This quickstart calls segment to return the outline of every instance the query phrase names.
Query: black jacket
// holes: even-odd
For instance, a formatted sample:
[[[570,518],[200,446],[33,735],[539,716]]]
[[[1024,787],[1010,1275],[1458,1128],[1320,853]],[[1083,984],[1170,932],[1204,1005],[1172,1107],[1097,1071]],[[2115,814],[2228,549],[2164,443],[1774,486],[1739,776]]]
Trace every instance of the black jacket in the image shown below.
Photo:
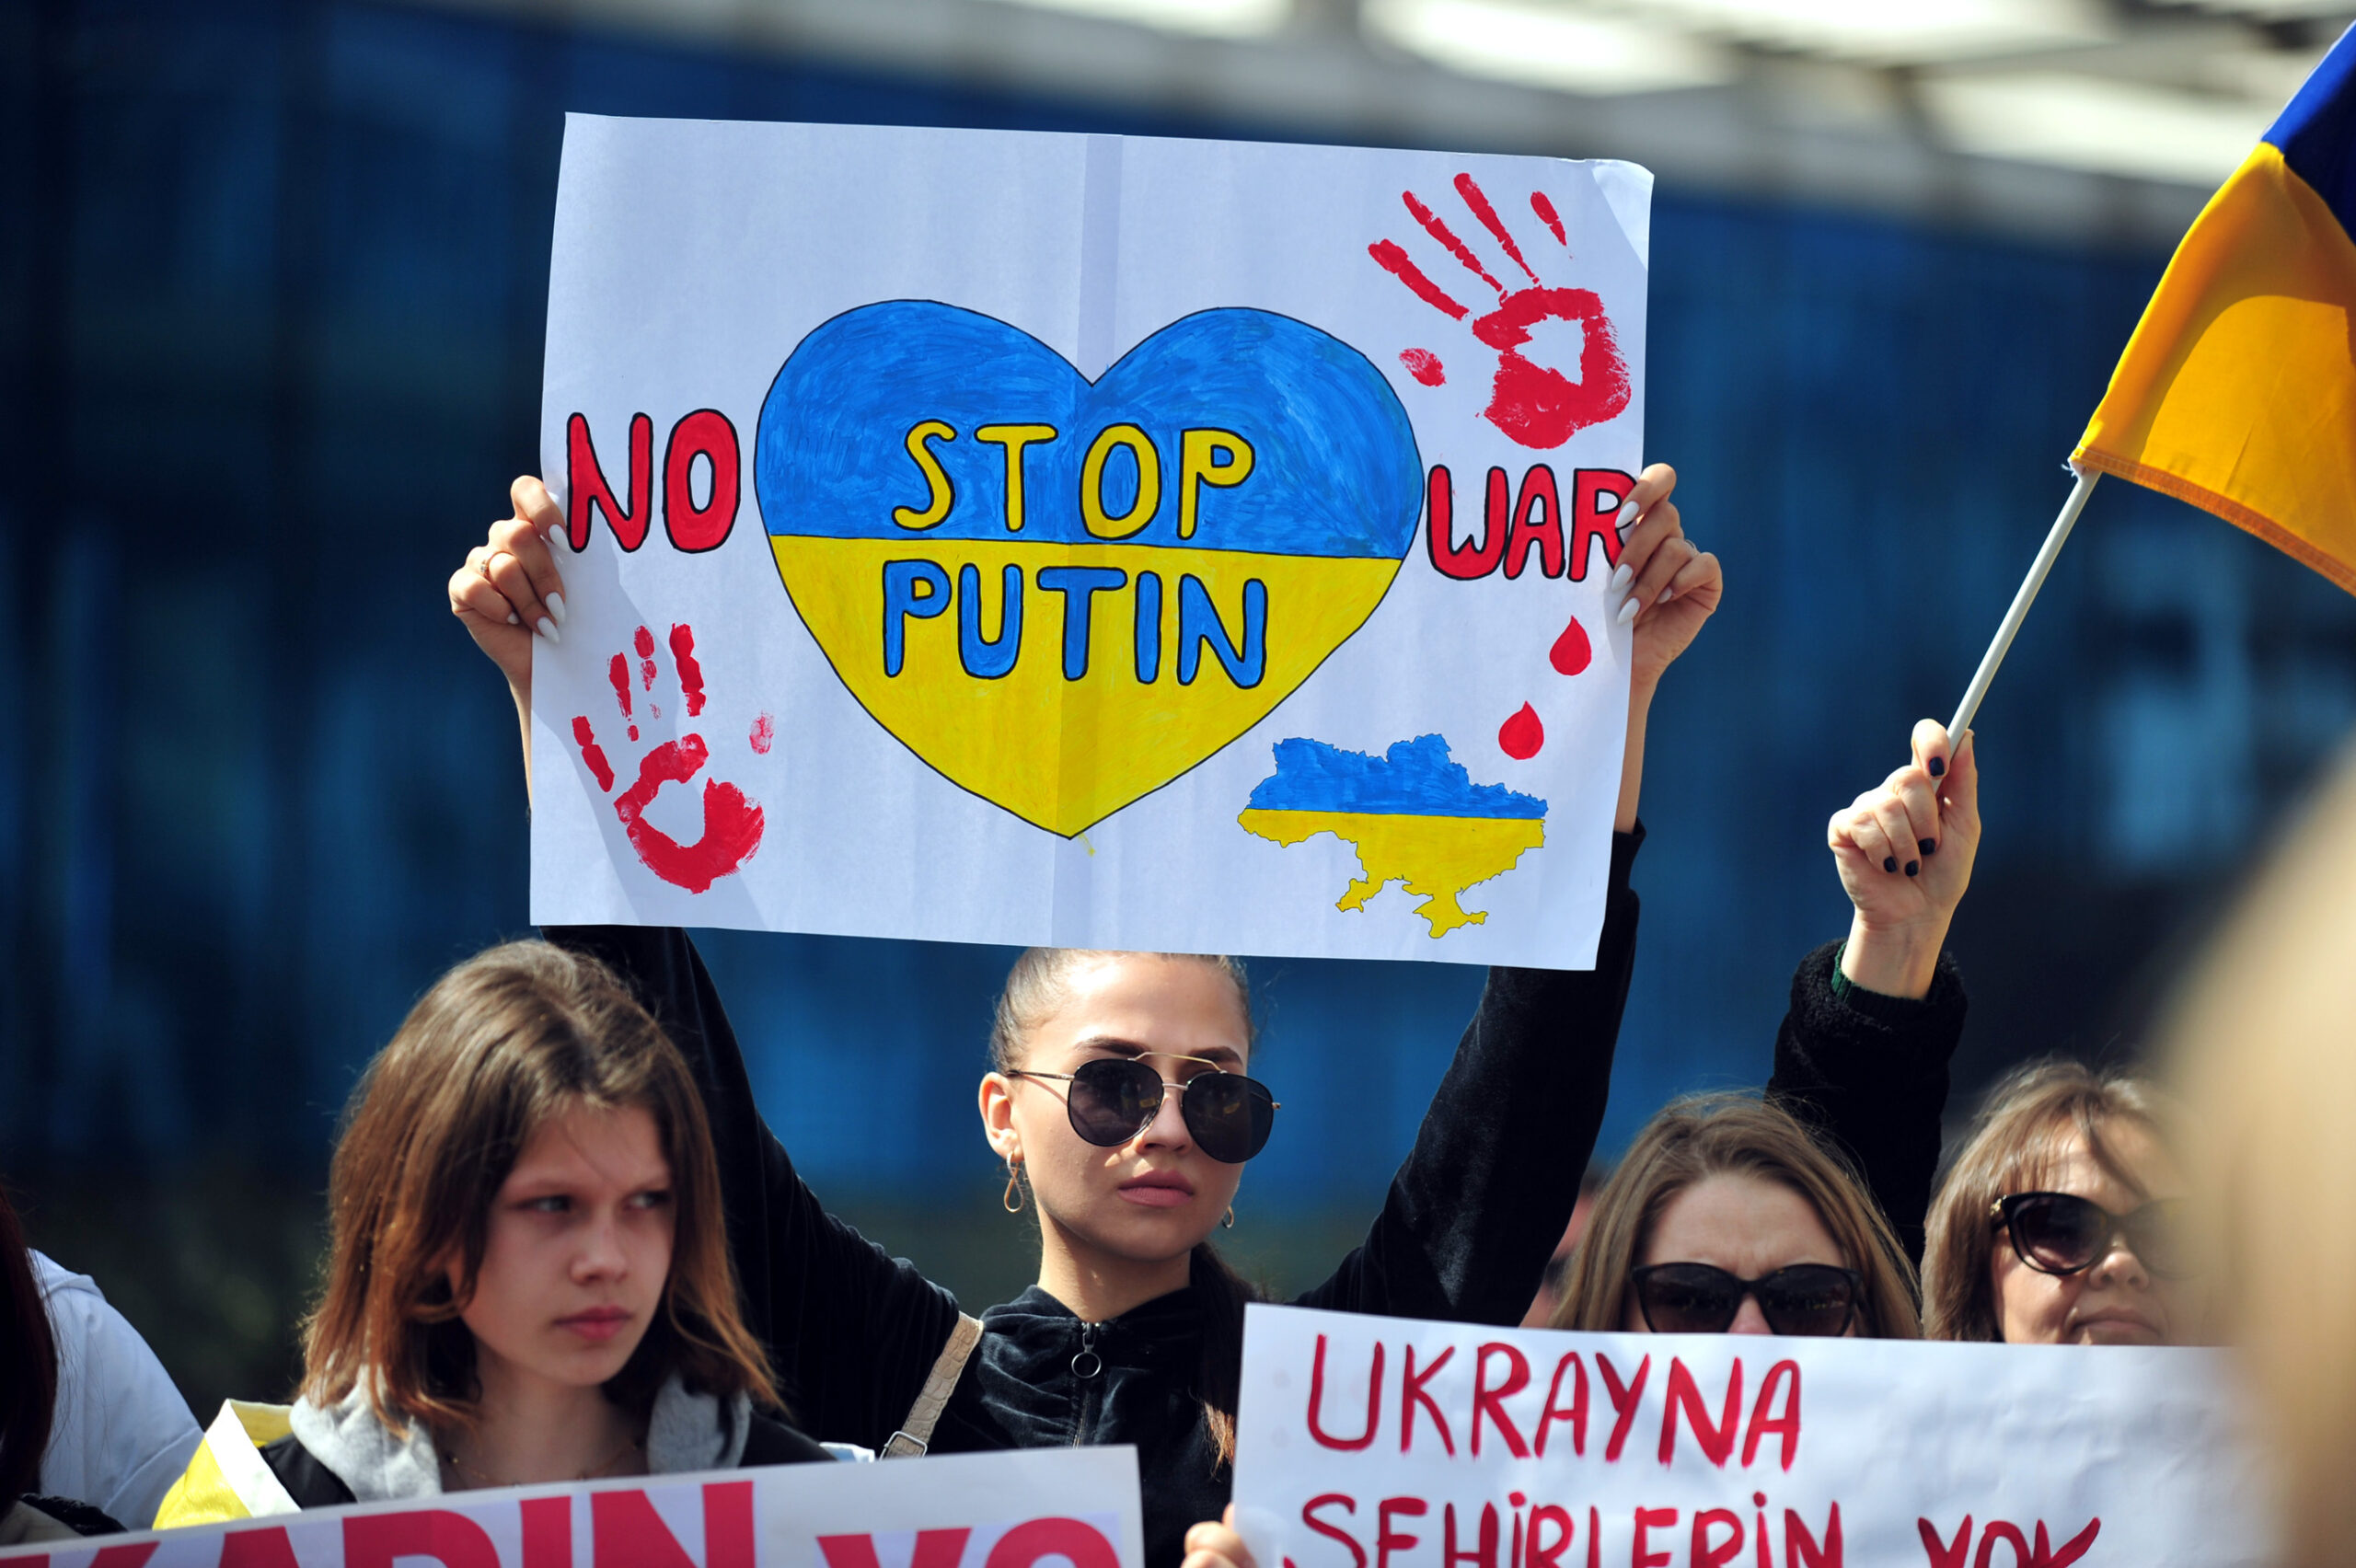
[[[1604,925],[1592,971],[1491,970],[1481,1001],[1366,1241],[1299,1305],[1507,1326],[1519,1321],[1566,1223],[1600,1128],[1634,954],[1639,904],[1627,881],[1642,830],[1614,837]],[[882,1448],[910,1409],[959,1312],[955,1298],[826,1213],[759,1117],[738,1044],[705,969],[683,932],[640,927],[549,928],[549,940],[600,958],[622,975],[685,1054],[701,1086],[720,1160],[732,1246],[752,1326],[771,1350],[793,1419],[818,1437]],[[986,1332],[934,1433],[931,1452],[1082,1444],[1133,1444],[1138,1449],[1148,1565],[1176,1568],[1185,1528],[1223,1510],[1231,1490],[1195,1396],[1203,1312],[1191,1287],[1091,1326],[1036,1286],[983,1315]],[[1084,1378],[1072,1366],[1081,1348],[1094,1350],[1103,1369]]]
[[[1831,970],[1842,944],[1831,941],[1807,953],[1794,974],[1789,1009],[1778,1032],[1774,1082],[1769,1090],[1856,1167],[1911,1258],[1920,1263],[1924,1243],[1924,1224],[1941,1146],[1942,1119],[1949,1090],[1949,1066],[1963,1027],[1968,1002],[1954,962],[1942,952],[1928,997],[1919,1000],[1888,997],[1854,987],[1836,995]]]
[[[350,1505],[357,1501],[350,1488],[290,1434],[260,1447],[260,1454],[298,1507],[307,1509]],[[832,1462],[835,1457],[802,1432],[756,1412],[751,1416],[739,1468],[807,1462]]]
[[[1642,831],[1614,837],[1606,919],[1591,972],[1496,969],[1367,1240],[1299,1305],[1503,1326],[1520,1321],[1567,1220],[1601,1122],[1615,1043],[1633,966],[1638,903],[1627,881]],[[882,1448],[910,1409],[959,1312],[953,1297],[825,1211],[758,1115],[740,1049],[707,972],[683,931],[641,928],[549,928],[549,940],[602,959],[627,981],[688,1058],[711,1119],[733,1256],[751,1325],[769,1347],[793,1419],[820,1438]],[[1126,1443],[1138,1447],[1149,1568],[1176,1568],[1186,1528],[1224,1509],[1232,1480],[1216,1456],[1194,1389],[1204,1309],[1190,1287],[1091,1326],[1037,1286],[982,1315],[986,1332],[935,1431],[931,1452]],[[1926,1194],[1946,1078],[1941,1055],[1934,1101],[1923,1065],[1877,1058],[1872,1033],[1831,1015],[1788,1020],[1768,1090],[1858,1158],[1867,1178]],[[1082,1349],[1096,1355],[1091,1376],[1074,1369]]]

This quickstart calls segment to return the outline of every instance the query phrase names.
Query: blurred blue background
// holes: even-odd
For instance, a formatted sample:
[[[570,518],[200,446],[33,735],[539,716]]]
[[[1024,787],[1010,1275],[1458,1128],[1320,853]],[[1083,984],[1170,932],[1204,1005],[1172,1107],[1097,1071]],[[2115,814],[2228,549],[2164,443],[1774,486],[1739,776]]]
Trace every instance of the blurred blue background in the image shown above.
[[[1108,100],[999,79],[511,14],[312,0],[0,0],[0,1158],[41,1242],[127,1305],[196,1401],[280,1394],[318,1241],[325,1155],[353,1075],[440,968],[525,924],[525,820],[513,718],[499,682],[447,614],[442,583],[534,460],[549,225],[563,111],[1357,140],[1443,141],[1372,122],[1348,139],[1258,101]],[[1606,1155],[1669,1093],[1763,1079],[1793,963],[1847,918],[1822,841],[1826,816],[1902,760],[1909,723],[1950,709],[2068,484],[2061,468],[2198,192],[2153,221],[2039,235],[1924,198],[1910,208],[1703,174],[1663,180],[1654,218],[1648,455],[1678,464],[1689,531],[1726,559],[1727,601],[1657,706],[1646,782],[1642,939],[1606,1133]],[[2100,491],[1981,715],[1987,847],[1953,942],[1975,997],[1960,1077],[1968,1088],[2026,1054],[2131,1051],[2155,991],[2278,813],[2356,716],[2356,603],[2222,522],[2117,482]],[[1028,1232],[1002,1216],[971,1096],[1005,950],[715,932],[703,940],[751,1050],[763,1106],[822,1193],[982,1305],[1028,1280]],[[1245,1184],[1237,1251],[1281,1284],[1319,1278],[1372,1212],[1480,987],[1467,968],[1271,961],[1254,965],[1283,1125]],[[1568,124],[1455,141],[1456,146],[1643,154]]]

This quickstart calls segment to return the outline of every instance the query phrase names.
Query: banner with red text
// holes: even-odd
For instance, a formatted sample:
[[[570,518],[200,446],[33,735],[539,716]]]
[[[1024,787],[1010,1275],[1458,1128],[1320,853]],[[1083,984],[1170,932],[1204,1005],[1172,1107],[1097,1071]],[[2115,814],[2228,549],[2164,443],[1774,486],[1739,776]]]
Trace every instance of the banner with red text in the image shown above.
[[[538,923],[630,922],[1114,949],[1369,957],[1585,968],[1599,939],[1630,689],[1631,635],[1611,587],[1642,447],[1650,175],[1626,163],[1080,134],[572,117],[557,191],[541,432],[541,469],[566,515],[554,542],[569,609],[558,640],[534,644],[532,917]]]
[[[1744,1336],[1601,1334],[1498,1329],[1257,1306],[1249,1309],[1235,1489],[1242,1531],[1263,1568],[2223,1568],[2269,1561],[2258,1494],[2242,1457],[2220,1354],[2196,1350],[1990,1345]]]
[[[456,1493],[426,1501],[325,1509],[0,1552],[0,1562],[63,1568],[1144,1568],[1135,1450],[1126,1447],[943,1457],[863,1464],[805,1464],[744,1470]]]

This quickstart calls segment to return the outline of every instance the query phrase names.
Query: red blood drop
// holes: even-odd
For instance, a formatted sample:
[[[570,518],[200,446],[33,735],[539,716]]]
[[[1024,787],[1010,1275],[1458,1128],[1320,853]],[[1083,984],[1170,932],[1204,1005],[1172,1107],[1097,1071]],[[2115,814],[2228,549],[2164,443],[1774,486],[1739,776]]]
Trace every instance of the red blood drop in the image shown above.
[[[1565,676],[1575,676],[1587,668],[1591,659],[1591,647],[1581,623],[1574,617],[1550,650],[1550,662],[1554,669]]]
[[[1525,702],[1519,709],[1504,722],[1498,732],[1498,744],[1507,755],[1517,760],[1528,760],[1541,750],[1544,743],[1543,725],[1529,703]]]
[[[1417,382],[1427,386],[1437,386],[1445,383],[1444,368],[1437,356],[1426,350],[1412,348],[1403,352],[1398,358]]]

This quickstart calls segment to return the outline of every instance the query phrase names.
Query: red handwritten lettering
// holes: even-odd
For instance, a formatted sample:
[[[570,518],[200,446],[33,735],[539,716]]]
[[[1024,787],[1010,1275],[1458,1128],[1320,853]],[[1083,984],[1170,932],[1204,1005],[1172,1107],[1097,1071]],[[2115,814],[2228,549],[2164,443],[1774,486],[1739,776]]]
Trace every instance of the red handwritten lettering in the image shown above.
[[[675,548],[686,553],[713,550],[728,537],[737,514],[740,496],[740,454],[736,433],[731,421],[718,410],[704,409],[687,414],[676,424],[665,445],[664,525]],[[707,502],[699,508],[693,500],[693,468],[698,456],[706,459],[710,467],[710,488]]]
[[[1761,1382],[1743,1447],[1741,1464],[1747,1468],[1753,1462],[1762,1437],[1773,1432],[1781,1437],[1780,1467],[1788,1472],[1796,1457],[1800,1435],[1801,1372],[1797,1363],[1788,1360],[1776,1361]],[[1770,1419],[1767,1413],[1772,1397],[1779,1388],[1788,1387],[1781,1412]]]
[[[1540,547],[1542,573],[1548,577],[1561,577],[1565,569],[1565,548],[1559,497],[1553,469],[1542,463],[1526,470],[1503,563],[1505,577],[1517,579],[1523,570],[1530,547],[1534,542]]]
[[[918,1531],[911,1557],[910,1568],[955,1568],[963,1559],[971,1529],[963,1527]],[[880,1568],[879,1558],[872,1534],[846,1534],[816,1538],[827,1568]]]
[[[984,1568],[1032,1568],[1042,1560],[1059,1556],[1068,1560],[1073,1568],[1120,1568],[1119,1555],[1114,1545],[1100,1530],[1083,1521],[1066,1517],[1043,1517],[1020,1524],[1008,1530],[991,1549]]]
[[[1642,1359],[1632,1382],[1623,1384],[1616,1369],[1608,1357],[1599,1351],[1594,1358],[1615,1412],[1615,1424],[1605,1451],[1606,1462],[1616,1462],[1621,1455],[1638,1410],[1650,1363],[1648,1355]]]
[[[1402,1419],[1401,1452],[1411,1452],[1415,1424],[1415,1409],[1419,1404],[1429,1412],[1433,1425],[1438,1429],[1446,1454],[1454,1456],[1452,1435],[1439,1406],[1426,1391],[1426,1385],[1452,1358],[1455,1347],[1449,1346],[1420,1373],[1416,1371],[1415,1348],[1412,1343],[1403,1348],[1402,1390],[1399,1407]]]
[[[1349,1451],[1363,1450],[1372,1444],[1378,1429],[1385,1349],[1379,1340],[1373,1346],[1368,1383],[1368,1409],[1364,1431],[1355,1438],[1337,1437],[1327,1431],[1321,1420],[1328,1341],[1322,1332],[1317,1336],[1307,1423],[1313,1439],[1325,1447]]]
[[[1795,1510],[1784,1509],[1785,1560],[1786,1568],[1842,1568],[1843,1549],[1842,1530],[1839,1505],[1836,1502],[1831,1505],[1827,1528],[1821,1544]]]
[[[2101,1520],[2096,1516],[2056,1552],[2051,1549],[2046,1525],[2040,1520],[2036,1524],[2033,1554],[2034,1568],[2066,1568],[2085,1555],[2099,1534]]]
[[[1468,581],[1484,577],[1496,568],[1507,540],[1508,479],[1503,467],[1488,469],[1484,529],[1480,545],[1459,548],[1452,539],[1452,479],[1446,467],[1435,466],[1429,475],[1427,495],[1426,544],[1432,565],[1447,578]]]
[[[1668,1549],[1653,1550],[1648,1538],[1651,1530],[1658,1528],[1674,1528],[1679,1517],[1679,1510],[1675,1508],[1641,1508],[1635,1509],[1632,1550],[1632,1568],[1667,1568],[1672,1558]]]
[[[298,1568],[298,1562],[284,1528],[233,1531],[225,1536],[216,1568]],[[526,1568],[537,1568],[530,1562],[528,1541],[526,1549]]]
[[[1497,1551],[1499,1537],[1499,1519],[1494,1504],[1483,1504],[1477,1548],[1470,1551],[1459,1550],[1456,1507],[1452,1503],[1445,1505],[1442,1568],[1457,1568],[1460,1563],[1472,1565],[1475,1568],[1499,1568]]]
[[[591,536],[594,507],[603,510],[622,550],[634,551],[643,543],[651,525],[653,472],[651,418],[640,412],[629,421],[627,481],[631,499],[627,509],[619,503],[598,462],[585,417],[577,411],[568,418],[567,533],[570,545],[576,552],[586,548]]]
[[[1659,1461],[1665,1465],[1673,1460],[1679,1412],[1682,1410],[1699,1447],[1715,1467],[1723,1469],[1732,1451],[1741,1419],[1743,1375],[1740,1358],[1733,1360],[1720,1419],[1715,1424],[1692,1375],[1680,1358],[1672,1358],[1669,1372],[1658,1451]]]
[[[1967,1514],[1951,1541],[1943,1539],[1930,1520],[1918,1516],[1918,1532],[1932,1568],[1964,1568],[1973,1534],[1973,1519]]]
[[[1622,547],[1616,514],[1635,483],[1634,477],[1615,469],[1576,469],[1572,510],[1573,531],[1569,548],[1568,576],[1573,582],[1584,581],[1589,565],[1592,543],[1600,542],[1604,548],[1606,568],[1616,566]]]
[[[708,1484],[702,1487],[705,1544],[704,1568],[756,1568],[755,1483],[751,1480]]]
[[[1303,1506],[1301,1516],[1303,1523],[1312,1530],[1344,1545],[1350,1552],[1354,1568],[1368,1568],[1368,1554],[1351,1534],[1318,1517],[1316,1511],[1337,1504],[1346,1512],[1355,1513],[1355,1501],[1345,1494],[1327,1493],[1310,1499]]]
[[[1393,1551],[1405,1551],[1418,1545],[1420,1538],[1416,1535],[1392,1530],[1392,1524],[1394,1516],[1419,1516],[1427,1514],[1427,1505],[1421,1499],[1410,1497],[1384,1498],[1378,1505],[1378,1528],[1376,1568],[1389,1568]]]
[[[1573,1545],[1576,1528],[1567,1509],[1553,1505],[1543,1505],[1531,1511],[1529,1528],[1529,1542],[1523,1568],[1560,1568],[1560,1555]],[[1555,1538],[1549,1542],[1542,1539],[1540,1528],[1551,1524],[1556,1530]]]
[[[1484,1343],[1477,1353],[1469,1449],[1475,1458],[1481,1454],[1484,1422],[1493,1422],[1509,1450],[1517,1458],[1530,1458],[1530,1448],[1501,1403],[1530,1383],[1530,1370],[1527,1360],[1519,1350],[1507,1343]],[[1506,1357],[1507,1377],[1502,1385],[1493,1389],[1488,1384],[1488,1364],[1493,1354]]]
[[[1979,1548],[1974,1560],[1974,1568],[1991,1568],[1992,1551],[2000,1539],[2009,1547],[2012,1554],[2012,1568],[2029,1568],[2032,1560],[2030,1545],[2019,1528],[2008,1521],[1992,1520],[1982,1528]]]
[[[623,1491],[592,1493],[593,1561],[596,1568],[698,1568],[696,1561],[681,1545],[643,1492]],[[754,1568],[753,1482],[749,1481],[709,1484],[702,1488],[705,1550],[702,1568]]]
[[[1738,1515],[1731,1510],[1718,1508],[1697,1512],[1693,1521],[1691,1552],[1691,1568],[1723,1568],[1738,1555],[1745,1539],[1745,1530]],[[1713,1529],[1722,1528],[1729,1532],[1725,1539],[1713,1542],[1709,1538]]]
[[[1544,1458],[1551,1424],[1559,1421],[1570,1424],[1574,1454],[1583,1458],[1587,1426],[1588,1392],[1584,1360],[1576,1351],[1565,1354],[1558,1362],[1551,1381],[1546,1408],[1540,1420],[1533,1445],[1537,1457]],[[1572,1403],[1566,1407],[1559,1401],[1565,1372],[1575,1376]]]
[[[572,1498],[559,1496],[530,1499],[520,1503],[523,1568],[572,1568]]]
[[[88,1568],[142,1568],[162,1543],[154,1541],[141,1543],[121,1544],[103,1547],[93,1556]],[[46,1563],[46,1557],[35,1561]]]
[[[497,1550],[486,1529],[470,1518],[449,1509],[426,1509],[410,1512],[349,1517],[343,1521],[343,1559],[346,1568],[392,1568],[398,1558],[432,1558],[446,1568],[500,1568]]]

